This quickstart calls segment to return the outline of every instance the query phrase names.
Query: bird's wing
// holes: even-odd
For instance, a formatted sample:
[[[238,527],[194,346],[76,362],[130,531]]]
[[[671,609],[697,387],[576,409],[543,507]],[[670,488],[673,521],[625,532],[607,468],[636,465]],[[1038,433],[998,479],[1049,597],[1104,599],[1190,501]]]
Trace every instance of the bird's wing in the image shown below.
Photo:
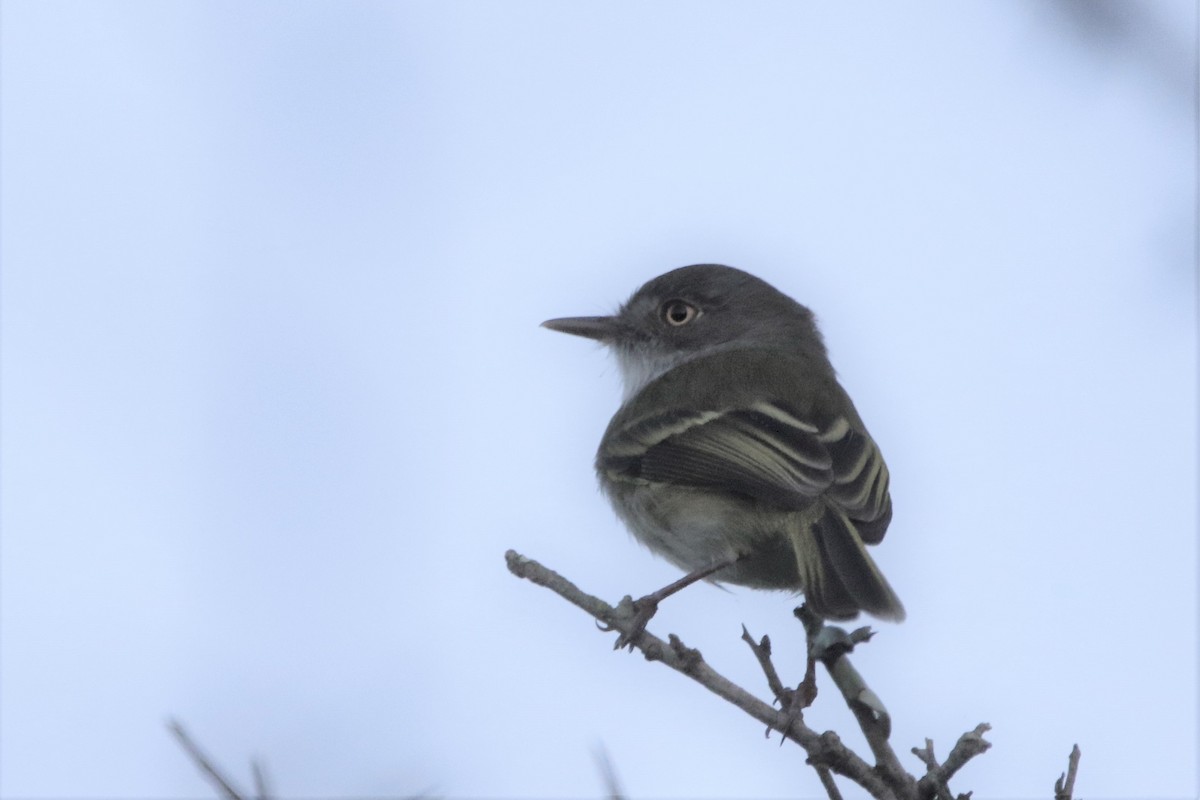
[[[701,411],[670,411],[630,422],[607,436],[598,456],[598,467],[612,479],[675,484],[736,493],[786,509],[801,509],[821,495],[858,523],[862,539],[871,544],[881,539],[891,514],[887,468],[873,440],[842,415],[819,423],[807,420],[777,402],[757,402],[741,408]]]

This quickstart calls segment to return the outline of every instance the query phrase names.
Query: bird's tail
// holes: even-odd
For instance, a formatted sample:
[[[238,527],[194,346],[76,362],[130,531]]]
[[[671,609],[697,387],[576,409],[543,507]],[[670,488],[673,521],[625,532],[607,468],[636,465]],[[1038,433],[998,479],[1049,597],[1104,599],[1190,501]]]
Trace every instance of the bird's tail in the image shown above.
[[[840,510],[819,503],[814,513],[791,528],[791,536],[804,589],[805,601],[814,612],[825,619],[840,620],[852,619],[862,610],[878,618],[898,622],[906,618],[903,605],[869,554],[853,522]]]

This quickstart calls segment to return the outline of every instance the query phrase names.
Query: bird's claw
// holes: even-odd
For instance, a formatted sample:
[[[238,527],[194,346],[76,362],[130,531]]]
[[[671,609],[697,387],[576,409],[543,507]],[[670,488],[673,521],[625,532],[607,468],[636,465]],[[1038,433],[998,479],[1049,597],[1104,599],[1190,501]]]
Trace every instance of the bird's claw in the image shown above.
[[[627,648],[631,651],[639,641],[647,625],[659,609],[657,599],[652,596],[647,596],[635,601],[627,594],[614,609],[613,622],[596,624],[603,631],[619,630],[620,632],[614,645],[614,650]]]

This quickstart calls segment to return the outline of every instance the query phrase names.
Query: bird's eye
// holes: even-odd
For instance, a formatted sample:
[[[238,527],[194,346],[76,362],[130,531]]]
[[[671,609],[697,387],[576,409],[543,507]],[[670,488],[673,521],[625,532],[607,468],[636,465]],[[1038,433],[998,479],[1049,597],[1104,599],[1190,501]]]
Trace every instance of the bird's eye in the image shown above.
[[[698,308],[682,300],[675,299],[665,302],[660,310],[662,319],[670,325],[676,327],[682,326],[694,320],[699,314]]]

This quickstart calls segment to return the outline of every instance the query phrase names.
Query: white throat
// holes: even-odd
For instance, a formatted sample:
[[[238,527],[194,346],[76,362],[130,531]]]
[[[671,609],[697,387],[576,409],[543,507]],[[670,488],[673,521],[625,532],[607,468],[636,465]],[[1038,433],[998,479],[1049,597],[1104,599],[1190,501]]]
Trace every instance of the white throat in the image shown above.
[[[690,359],[695,355],[680,352],[665,354],[615,347],[614,349],[623,383],[623,402],[627,402],[635,396],[647,385],[678,365]]]

